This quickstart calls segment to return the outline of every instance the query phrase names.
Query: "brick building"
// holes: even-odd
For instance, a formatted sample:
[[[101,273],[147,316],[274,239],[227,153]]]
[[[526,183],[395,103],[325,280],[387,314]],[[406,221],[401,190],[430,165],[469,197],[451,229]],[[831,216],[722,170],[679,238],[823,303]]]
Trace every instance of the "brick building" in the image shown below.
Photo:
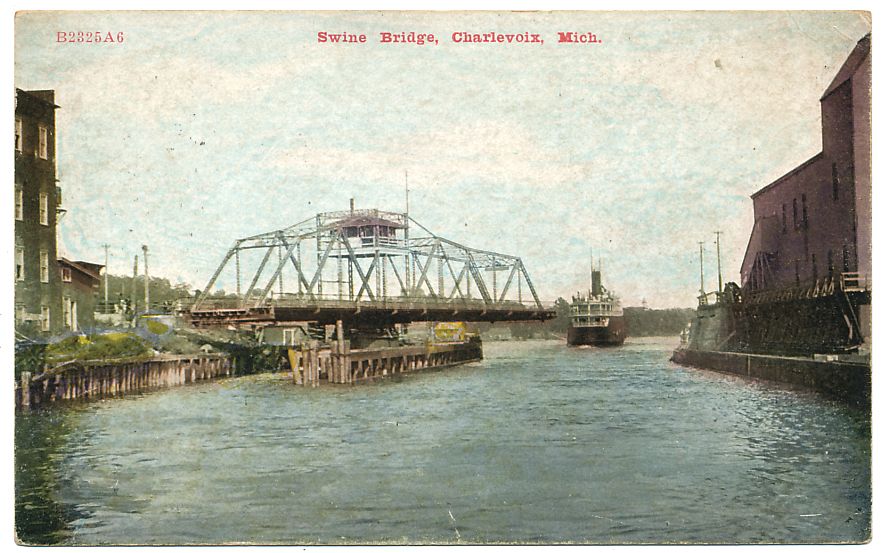
[[[87,301],[83,295],[84,289],[97,290],[101,266],[58,259],[56,229],[61,206],[61,191],[56,178],[55,117],[54,90],[24,91],[16,88],[15,122],[14,231],[15,326],[18,332],[29,337],[43,337],[92,325],[94,301]]]
[[[871,78],[871,41],[869,34],[859,41],[821,98],[822,151],[752,195],[754,211],[754,225],[741,269],[741,284],[747,304],[777,304],[777,310],[753,308],[750,319],[753,327],[751,342],[762,341],[762,335],[786,334],[778,339],[795,338],[806,344],[819,340],[823,342],[819,350],[837,349],[835,345],[849,346],[868,337],[870,326],[871,250],[870,96]],[[824,334],[811,337],[803,334],[811,330]],[[847,290],[860,293],[848,295]]]
[[[93,326],[94,322],[94,315],[97,305],[97,298],[101,276],[102,265],[81,261],[72,261],[60,256],[58,260],[61,275],[62,291],[62,312],[63,329],[74,331]]]

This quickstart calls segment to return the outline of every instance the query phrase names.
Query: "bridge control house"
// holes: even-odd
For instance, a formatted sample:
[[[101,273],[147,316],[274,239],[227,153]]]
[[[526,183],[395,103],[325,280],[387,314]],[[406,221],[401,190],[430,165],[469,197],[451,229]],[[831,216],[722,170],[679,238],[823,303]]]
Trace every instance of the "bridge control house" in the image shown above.
[[[396,232],[405,226],[398,222],[378,217],[366,216],[353,216],[339,223],[340,229],[351,241],[356,242],[356,247],[368,248],[366,247],[395,246],[400,245]]]

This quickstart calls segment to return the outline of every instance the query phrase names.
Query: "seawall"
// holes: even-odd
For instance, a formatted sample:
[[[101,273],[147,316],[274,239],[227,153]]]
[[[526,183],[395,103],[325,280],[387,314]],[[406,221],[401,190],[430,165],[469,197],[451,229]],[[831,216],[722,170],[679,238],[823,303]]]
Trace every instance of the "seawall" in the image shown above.
[[[861,409],[869,410],[871,406],[871,372],[870,365],[851,362],[835,361],[808,358],[788,357],[742,353],[677,349],[670,360],[682,365],[739,375],[745,377],[784,383],[811,390]]]
[[[188,384],[196,381],[231,376],[236,373],[235,363],[227,356],[222,354],[204,354],[200,355],[164,355],[137,361],[113,360],[78,361],[50,368],[44,372],[33,376],[28,372],[23,372],[16,383],[15,395],[16,407],[26,409],[46,404],[83,399],[95,399],[121,396],[131,393]]]

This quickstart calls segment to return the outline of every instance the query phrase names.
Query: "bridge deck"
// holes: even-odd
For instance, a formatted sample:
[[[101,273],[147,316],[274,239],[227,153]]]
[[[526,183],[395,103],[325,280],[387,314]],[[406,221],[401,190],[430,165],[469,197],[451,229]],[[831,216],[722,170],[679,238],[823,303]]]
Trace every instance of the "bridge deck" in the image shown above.
[[[290,322],[313,322],[319,324],[334,324],[338,319],[348,326],[386,326],[398,323],[407,323],[425,321],[464,322],[542,321],[556,317],[556,311],[539,306],[510,302],[488,305],[479,301],[419,301],[390,299],[385,301],[359,302],[340,300],[313,300],[276,302],[263,306],[238,306],[231,304],[202,305],[186,311],[186,316],[194,326],[210,326],[236,324],[268,324]]]

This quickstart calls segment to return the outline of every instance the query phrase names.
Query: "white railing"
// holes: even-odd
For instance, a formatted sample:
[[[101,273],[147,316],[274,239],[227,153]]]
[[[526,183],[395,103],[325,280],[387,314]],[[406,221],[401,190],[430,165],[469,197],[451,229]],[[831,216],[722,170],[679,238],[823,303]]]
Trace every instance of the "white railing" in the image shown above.
[[[704,293],[697,297],[699,306],[704,306],[713,305],[719,303],[721,295],[718,291],[714,291],[710,292]]]
[[[841,290],[845,292],[860,292],[867,291],[869,288],[868,280],[866,276],[857,272],[843,272],[840,275]]]
[[[401,245],[402,241],[394,237],[378,236],[367,236],[363,237],[360,237],[360,247],[396,247]]]
[[[750,291],[743,297],[747,303],[761,303],[807,299],[830,296],[839,291],[846,293],[858,293],[870,291],[870,283],[868,278],[860,273],[849,272],[839,274],[838,278],[828,277],[820,279],[802,286],[792,286],[784,288]]]
[[[607,327],[609,324],[609,318],[605,317],[602,317],[595,320],[580,320],[574,317],[571,321],[571,326],[575,328],[596,327],[598,328],[603,327]]]
[[[613,313],[613,308],[611,304],[604,304],[600,305],[573,305],[571,311],[572,315],[607,315]]]

